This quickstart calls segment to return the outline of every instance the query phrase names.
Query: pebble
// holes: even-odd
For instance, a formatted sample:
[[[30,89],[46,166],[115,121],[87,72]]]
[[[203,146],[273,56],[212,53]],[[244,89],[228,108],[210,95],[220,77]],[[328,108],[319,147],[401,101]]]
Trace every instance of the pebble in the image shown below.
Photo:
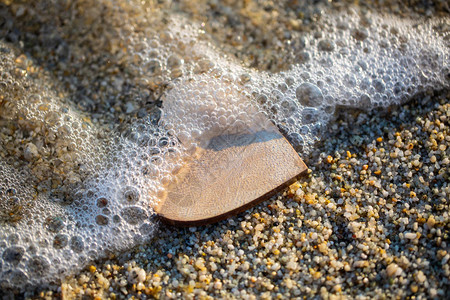
[[[222,282],[218,280],[218,282],[217,280],[214,284],[214,288],[218,290],[222,289]]]
[[[366,260],[357,260],[359,261],[355,261],[353,265],[355,266],[353,267],[359,268],[363,268],[369,266],[369,262]]]
[[[436,221],[433,215],[430,215],[428,218],[426,225],[427,223],[427,225],[430,229],[434,227],[436,223]]]
[[[426,280],[426,278],[423,272],[419,270],[415,275],[415,280],[416,278],[417,283],[421,284],[425,282]]]
[[[133,283],[140,283],[144,282],[146,278],[146,271],[140,268],[136,267],[130,270],[128,277],[128,282]]]
[[[405,238],[412,240],[417,238],[417,234],[412,232],[408,232],[404,234]]]
[[[32,143],[28,143],[25,147],[24,154],[24,158],[28,161],[33,161],[39,157],[38,148]]]
[[[386,269],[386,272],[389,277],[393,277],[400,276],[402,273],[402,269],[397,265],[398,264],[392,263],[388,265]]]

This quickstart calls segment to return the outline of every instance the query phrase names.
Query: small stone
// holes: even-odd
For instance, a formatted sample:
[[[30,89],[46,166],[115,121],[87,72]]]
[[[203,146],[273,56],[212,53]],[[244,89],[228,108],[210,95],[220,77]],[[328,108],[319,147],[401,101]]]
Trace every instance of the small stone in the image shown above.
[[[422,271],[420,269],[415,275],[415,279],[417,283],[421,284],[425,282],[426,281],[426,277]]]
[[[298,198],[302,198],[305,194],[303,190],[301,189],[297,189],[295,193]]]
[[[144,282],[146,278],[146,271],[140,268],[136,267],[129,272],[128,278],[128,282],[133,283],[140,283]]]
[[[286,268],[292,270],[296,270],[298,266],[298,263],[293,261],[289,261],[286,266]]]
[[[214,284],[214,288],[218,290],[222,289],[222,282],[218,280],[218,282],[217,280]]]
[[[318,247],[320,252],[325,255],[329,254],[328,253],[328,248],[326,243],[321,243]]]
[[[32,143],[28,143],[25,147],[24,154],[24,158],[28,161],[33,161],[39,157],[39,155],[37,147]]]
[[[322,277],[322,273],[317,271],[314,271],[312,274],[312,275],[314,279],[318,279]]]
[[[281,267],[281,265],[277,262],[278,263],[273,264],[271,268],[273,271],[278,271]]]
[[[354,267],[359,268],[363,268],[369,266],[369,262],[366,260],[357,260],[359,261],[355,261],[353,265]]]
[[[417,234],[412,232],[408,232],[404,234],[404,237],[408,239],[413,240],[417,238]]]
[[[195,263],[195,267],[199,269],[203,269],[205,267],[204,264],[203,260],[199,258],[200,259],[197,259]]]
[[[137,290],[140,291],[144,289],[145,289],[145,285],[141,282],[139,282],[136,287]]]
[[[427,223],[427,225],[430,229],[433,228],[436,223],[435,219],[433,215],[430,215],[428,219],[426,225]]]
[[[400,276],[402,272],[402,270],[397,264],[393,263],[392,263],[386,268],[386,272],[388,276],[389,277],[393,277]]]

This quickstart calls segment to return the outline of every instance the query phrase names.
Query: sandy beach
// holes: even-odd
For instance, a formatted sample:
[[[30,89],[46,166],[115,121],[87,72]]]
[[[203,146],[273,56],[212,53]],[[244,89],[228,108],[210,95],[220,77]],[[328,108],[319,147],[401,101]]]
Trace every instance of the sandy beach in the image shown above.
[[[356,120],[348,116],[340,118],[326,134],[326,140],[305,160],[310,168],[309,176],[300,180],[284,192],[238,216],[214,225],[188,229],[179,229],[162,225],[149,245],[143,245],[112,259],[95,264],[62,286],[63,294],[74,296],[84,294],[94,297],[107,297],[206,298],[313,298],[335,299],[354,298],[445,298],[449,291],[449,257],[448,246],[449,202],[448,172],[449,156],[448,120],[450,112],[449,97],[447,93],[424,95],[407,105],[393,109],[390,113],[359,114]],[[437,146],[432,144],[440,134],[447,135]]]
[[[308,167],[308,174],[272,198],[236,216],[205,227],[177,228],[161,224],[134,203],[132,217],[116,212],[110,199],[91,187],[108,181],[116,165],[131,166],[127,176],[134,178],[146,160],[138,149],[164,152],[166,148],[157,146],[162,140],[171,145],[170,134],[160,133],[156,125],[164,113],[164,103],[185,76],[208,78],[222,64],[190,52],[173,32],[199,42],[196,47],[210,56],[223,58],[232,71],[235,63],[248,73],[237,76],[242,85],[292,68],[307,61],[305,41],[317,39],[320,52],[333,52],[343,41],[325,40],[319,33],[334,26],[326,14],[356,11],[363,28],[351,35],[362,43],[369,35],[364,28],[377,28],[370,20],[383,17],[420,19],[433,22],[433,42],[436,40],[448,51],[450,20],[447,1],[414,2],[411,8],[403,7],[407,1],[392,1],[389,5],[372,4],[368,1],[308,2],[284,1],[66,1],[50,6],[45,0],[33,4],[0,1],[0,294],[4,299],[445,299],[450,296],[450,97],[448,72],[444,75],[437,59],[423,67],[425,75],[405,83],[409,98],[393,97],[391,105],[366,105],[362,100],[334,103],[327,124],[317,129],[309,125],[302,144],[293,138],[291,125],[282,123],[280,111],[268,116],[286,134]],[[132,136],[136,128],[150,128],[158,138],[130,151],[124,142],[120,147],[114,144],[122,138],[131,145],[142,145],[143,135]],[[19,237],[22,231],[40,224],[37,215],[47,208],[52,218],[41,217],[46,231],[40,236],[40,229]],[[127,197],[142,200],[153,190],[131,188],[127,180]],[[80,211],[94,216],[95,225],[83,227]],[[179,28],[168,30],[174,17],[184,19]],[[381,96],[394,94],[375,85],[375,91]],[[109,175],[86,183],[92,173]],[[71,215],[63,210],[77,204],[80,208]],[[145,57],[164,57],[167,63],[161,64]],[[317,72],[319,79],[331,82],[326,73]],[[398,34],[400,42],[405,35],[413,41],[412,33]],[[163,167],[153,172],[164,178]],[[389,76],[394,79],[403,77],[394,71]],[[386,57],[397,59],[387,48]],[[148,179],[141,175],[135,186]],[[153,34],[159,38],[139,41]],[[130,219],[142,218],[144,226]],[[121,154],[137,157],[128,161]],[[48,204],[35,203],[48,198]],[[111,232],[101,229],[111,225]]]

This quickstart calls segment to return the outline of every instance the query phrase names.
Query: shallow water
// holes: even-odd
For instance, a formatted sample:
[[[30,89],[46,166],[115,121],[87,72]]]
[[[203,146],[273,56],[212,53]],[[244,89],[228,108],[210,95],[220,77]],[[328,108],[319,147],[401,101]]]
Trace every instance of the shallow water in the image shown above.
[[[21,288],[53,282],[85,266],[88,261],[143,243],[151,237],[155,227],[151,206],[171,181],[172,174],[195,149],[218,132],[234,132],[267,116],[281,130],[302,156],[306,156],[332,118],[337,107],[371,109],[404,103],[418,93],[449,87],[448,33],[435,31],[449,19],[409,20],[373,13],[360,14],[355,8],[342,12],[325,11],[316,28],[302,36],[300,45],[292,46],[299,60],[287,70],[276,74],[246,67],[239,62],[205,31],[202,24],[174,11],[156,10],[149,6],[141,10],[138,4],[104,1],[95,5],[81,4],[52,8],[47,15],[61,11],[69,25],[53,31],[43,31],[22,43],[8,35],[1,42],[2,95],[0,99],[1,148],[0,179],[1,212],[0,249],[2,256],[0,281],[3,287]],[[25,32],[35,32],[28,20],[43,21],[28,8],[22,11],[19,6],[11,9],[13,26]],[[89,56],[96,57],[96,64],[91,64]],[[36,45],[45,50],[36,54]]]

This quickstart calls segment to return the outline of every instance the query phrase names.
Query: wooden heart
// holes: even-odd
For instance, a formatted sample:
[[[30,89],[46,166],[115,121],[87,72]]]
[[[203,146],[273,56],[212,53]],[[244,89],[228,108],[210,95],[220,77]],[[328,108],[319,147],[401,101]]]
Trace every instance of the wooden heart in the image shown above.
[[[243,211],[271,196],[277,191],[293,183],[297,177],[306,171],[307,167],[290,144],[275,127],[269,122],[263,126],[250,128],[245,126],[236,133],[223,133],[214,136],[197,148],[192,160],[186,163],[177,175],[174,181],[168,185],[167,191],[156,206],[155,211],[164,222],[178,226],[199,226],[219,221]]]

